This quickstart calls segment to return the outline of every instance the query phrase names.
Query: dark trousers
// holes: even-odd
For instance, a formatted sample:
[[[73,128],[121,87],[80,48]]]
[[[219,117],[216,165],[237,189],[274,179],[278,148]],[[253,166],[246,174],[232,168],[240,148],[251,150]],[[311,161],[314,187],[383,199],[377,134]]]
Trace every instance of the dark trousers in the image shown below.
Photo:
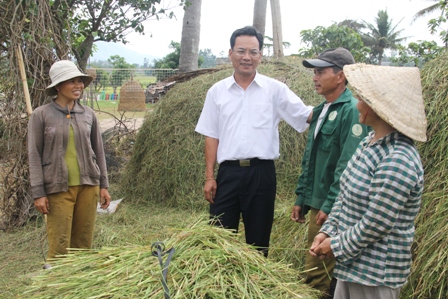
[[[217,179],[217,190],[214,204],[210,204],[210,216],[220,220],[215,223],[226,228],[238,231],[240,215],[242,215],[245,231],[246,243],[256,246],[260,250],[267,256],[274,214],[274,205],[276,193],[276,179],[275,166],[273,160],[265,160],[251,159],[251,166],[240,166],[238,161],[226,161],[220,164]]]

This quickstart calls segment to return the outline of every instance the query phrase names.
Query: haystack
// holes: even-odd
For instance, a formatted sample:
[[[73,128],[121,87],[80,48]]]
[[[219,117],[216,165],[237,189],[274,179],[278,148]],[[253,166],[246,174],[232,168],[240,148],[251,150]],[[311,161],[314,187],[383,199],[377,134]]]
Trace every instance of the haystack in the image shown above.
[[[401,298],[422,298],[427,299],[448,298],[448,223],[446,219],[448,211],[448,98],[448,54],[443,54],[434,60],[427,63],[421,71],[423,94],[428,123],[427,135],[428,141],[423,144],[418,144],[425,172],[425,188],[421,210],[416,221],[416,231],[414,245],[414,259],[411,276],[408,284],[404,287]]]
[[[119,102],[118,111],[146,111],[145,100],[145,95],[144,91],[139,82],[135,81],[129,81],[122,86],[120,90]]]
[[[214,73],[201,75],[189,81],[177,84],[164,96],[164,100],[157,103],[155,109],[145,120],[137,135],[131,160],[127,165],[120,186],[124,197],[138,201],[164,202],[163,205],[181,207],[206,207],[202,189],[204,181],[205,162],[204,153],[204,137],[194,131],[204,102],[207,90],[216,82],[232,74],[233,69],[227,68]],[[280,122],[280,159],[276,161],[278,188],[278,196],[293,203],[294,191],[300,169],[302,154],[306,140],[306,134],[299,134],[286,123]],[[297,58],[292,58],[286,63],[263,63],[259,65],[259,72],[280,80],[284,82],[308,104],[313,105],[323,100],[320,96],[316,95],[312,81],[312,74],[301,65],[301,60]]]
[[[157,246],[140,246],[116,248],[106,248],[99,250],[83,250],[74,252],[52,262],[53,268],[41,272],[41,275],[34,277],[33,282],[24,295],[39,298],[166,298],[165,291],[173,299],[195,298],[232,299],[270,298],[274,299],[289,298],[318,298],[317,293],[298,279],[298,273],[285,264],[277,263],[265,258],[257,251],[246,244],[237,234],[209,225],[207,221],[201,220],[190,228],[182,230],[158,246],[161,260],[157,259]],[[167,261],[171,248],[175,248],[171,261]],[[160,260],[167,271],[167,275],[163,275]]]

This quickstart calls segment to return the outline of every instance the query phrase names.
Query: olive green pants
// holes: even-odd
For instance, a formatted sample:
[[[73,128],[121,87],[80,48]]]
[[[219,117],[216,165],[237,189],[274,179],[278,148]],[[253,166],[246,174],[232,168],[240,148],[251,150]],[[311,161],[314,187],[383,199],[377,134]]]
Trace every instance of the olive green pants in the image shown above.
[[[49,248],[47,258],[53,258],[57,255],[67,253],[67,248],[91,248],[93,240],[94,228],[96,217],[97,204],[99,199],[99,186],[89,186],[84,185],[69,187],[68,191],[49,195],[47,197],[49,202],[50,210],[47,216],[47,232]]]
[[[329,294],[331,280],[333,276],[333,271],[335,264],[335,259],[326,259],[323,261],[316,257],[314,257],[307,252],[305,266],[305,270],[311,270],[306,273],[306,278],[305,282],[312,287],[321,291],[327,294]],[[308,235],[307,248],[311,248],[314,238],[318,233],[321,227],[316,224],[316,216],[319,210],[311,208],[309,212],[309,222]],[[317,268],[314,270],[310,269]]]

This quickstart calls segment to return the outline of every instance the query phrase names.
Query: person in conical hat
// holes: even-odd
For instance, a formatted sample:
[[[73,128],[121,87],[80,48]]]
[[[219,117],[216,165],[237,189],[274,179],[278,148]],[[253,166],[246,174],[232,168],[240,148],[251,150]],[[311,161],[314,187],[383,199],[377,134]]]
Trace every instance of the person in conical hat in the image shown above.
[[[52,82],[46,89],[45,94],[54,97],[50,103],[36,108],[30,118],[28,125],[28,150],[31,192],[36,210],[47,217],[47,234],[49,246],[47,258],[53,258],[60,254],[67,254],[67,248],[91,248],[93,239],[94,228],[98,199],[105,210],[109,205],[111,198],[108,192],[109,187],[104,149],[98,121],[93,110],[80,104],[79,100],[84,90],[92,81],[92,77],[81,72],[75,64],[68,60],[60,60],[51,66],[49,73]],[[48,269],[48,264],[43,267]]]
[[[344,66],[344,73],[358,97],[359,122],[372,127],[373,131],[360,143],[341,177],[340,191],[329,217],[316,237],[309,253],[322,259],[336,258],[334,275],[338,279],[334,299],[376,298],[389,299],[398,299],[402,287],[406,283],[411,267],[411,247],[414,236],[414,222],[420,207],[424,181],[423,168],[420,157],[413,140],[422,142],[426,141],[426,119],[421,88],[420,76],[418,68],[391,67],[357,64]]]

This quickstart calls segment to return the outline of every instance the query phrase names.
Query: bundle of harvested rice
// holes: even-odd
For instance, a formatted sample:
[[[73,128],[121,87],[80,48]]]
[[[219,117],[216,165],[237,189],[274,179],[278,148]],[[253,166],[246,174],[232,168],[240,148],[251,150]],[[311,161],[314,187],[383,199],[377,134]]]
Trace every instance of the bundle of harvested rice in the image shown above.
[[[167,291],[171,299],[180,298],[239,298],[317,298],[316,291],[303,284],[298,280],[296,272],[285,265],[265,259],[261,254],[241,241],[238,235],[226,230],[208,225],[207,221],[200,221],[188,229],[180,231],[165,242],[166,249],[175,248],[170,264],[166,265],[166,255],[161,257],[167,271],[166,281]],[[69,254],[52,262],[53,267],[49,270],[43,270],[41,275],[33,277],[34,281],[24,295],[35,298],[166,298],[162,282],[162,270],[158,258],[153,255],[154,248],[150,246],[137,246],[118,248],[106,248],[99,250],[87,250],[73,251]]]
[[[446,218],[448,211],[448,162],[447,158],[448,148],[448,54],[443,54],[434,60],[427,63],[421,71],[423,94],[428,123],[427,135],[429,140],[423,144],[417,144],[421,155],[425,173],[425,188],[421,210],[416,220],[416,231],[415,235],[413,265],[409,282],[404,288],[401,298],[437,299],[448,298],[448,222]]]
[[[214,73],[199,76],[189,81],[177,84],[156,104],[156,108],[145,120],[138,133],[131,159],[125,169],[120,186],[123,193],[119,196],[143,201],[162,202],[166,205],[180,207],[191,207],[206,206],[203,197],[203,190],[205,168],[204,147],[204,137],[194,131],[203,106],[207,91],[214,83],[232,74],[233,69],[226,68]],[[298,175],[300,171],[301,160],[307,134],[299,134],[288,125],[283,122],[279,125],[280,133],[280,159],[276,160],[278,186],[277,190],[280,198],[287,196],[292,198]],[[308,104],[313,105],[323,100],[315,92],[311,73],[301,66],[301,60],[291,57],[288,63],[261,63],[258,69],[261,73],[277,79],[284,82]]]

